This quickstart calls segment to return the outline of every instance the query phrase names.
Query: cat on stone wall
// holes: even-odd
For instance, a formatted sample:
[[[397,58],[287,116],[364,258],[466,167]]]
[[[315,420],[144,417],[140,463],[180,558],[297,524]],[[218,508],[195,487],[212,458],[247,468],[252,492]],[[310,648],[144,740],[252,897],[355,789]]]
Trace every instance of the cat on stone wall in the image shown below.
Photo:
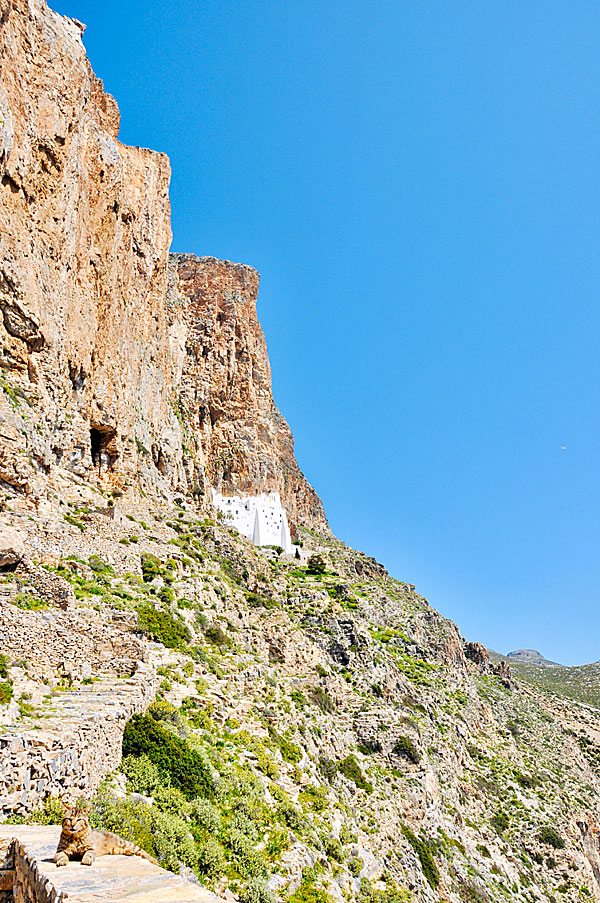
[[[98,831],[91,828],[88,814],[84,809],[77,806],[66,808],[62,824],[62,829],[54,861],[57,866],[66,866],[71,858],[81,859],[82,864],[91,866],[97,856],[114,854],[119,855],[138,855],[157,865],[157,861],[136,845],[109,831]]]

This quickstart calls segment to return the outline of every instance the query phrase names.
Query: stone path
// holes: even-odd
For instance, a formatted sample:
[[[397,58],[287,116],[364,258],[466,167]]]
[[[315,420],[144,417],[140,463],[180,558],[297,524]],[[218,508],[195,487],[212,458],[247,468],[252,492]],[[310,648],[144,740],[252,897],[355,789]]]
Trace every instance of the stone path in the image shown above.
[[[0,863],[5,859],[4,867],[0,866],[0,889],[9,889],[10,883],[22,893],[26,891],[36,903],[124,903],[224,903],[218,897],[205,888],[193,884],[137,856],[103,856],[98,858],[90,868],[77,862],[58,869],[52,861],[60,834],[60,827],[0,825]]]

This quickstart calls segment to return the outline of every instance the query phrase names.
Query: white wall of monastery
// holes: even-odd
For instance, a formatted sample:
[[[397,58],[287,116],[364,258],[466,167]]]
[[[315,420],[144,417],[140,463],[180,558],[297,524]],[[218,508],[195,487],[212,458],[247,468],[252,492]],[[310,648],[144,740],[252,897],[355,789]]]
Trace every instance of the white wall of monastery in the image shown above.
[[[263,493],[258,496],[225,496],[213,489],[213,503],[216,509],[222,513],[228,523],[259,546],[273,545],[282,547],[288,555],[294,552],[286,512],[282,504],[278,493]]]

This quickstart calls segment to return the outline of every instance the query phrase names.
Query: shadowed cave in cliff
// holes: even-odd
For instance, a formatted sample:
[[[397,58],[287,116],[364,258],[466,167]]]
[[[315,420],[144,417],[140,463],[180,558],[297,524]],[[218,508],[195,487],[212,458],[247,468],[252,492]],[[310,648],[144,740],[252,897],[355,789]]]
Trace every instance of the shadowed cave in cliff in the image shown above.
[[[116,448],[116,431],[114,428],[103,426],[90,427],[90,437],[91,455],[93,463],[100,471],[103,467],[111,470],[118,456]]]

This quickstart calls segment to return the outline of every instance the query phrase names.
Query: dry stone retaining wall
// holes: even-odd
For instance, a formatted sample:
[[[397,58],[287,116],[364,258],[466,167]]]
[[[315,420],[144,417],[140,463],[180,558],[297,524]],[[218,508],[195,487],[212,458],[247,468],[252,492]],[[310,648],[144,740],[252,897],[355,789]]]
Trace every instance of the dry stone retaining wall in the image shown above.
[[[124,628],[134,626],[135,616],[128,612],[112,612],[112,622],[104,620],[102,614],[93,609],[68,610],[50,609],[35,611],[22,610],[4,599],[9,599],[10,585],[1,588],[7,595],[0,595],[0,651],[12,659],[23,659],[36,666],[41,676],[59,671],[76,679],[98,673],[117,676],[130,675],[135,671],[138,662],[144,658],[144,647],[142,642]]]
[[[137,856],[108,855],[98,857],[91,867],[82,866],[80,862],[70,862],[67,866],[59,868],[52,861],[61,830],[53,826],[16,826],[0,825],[0,903],[110,903],[141,903],[147,901],[166,903],[224,903],[221,899],[204,887],[190,882]]]

